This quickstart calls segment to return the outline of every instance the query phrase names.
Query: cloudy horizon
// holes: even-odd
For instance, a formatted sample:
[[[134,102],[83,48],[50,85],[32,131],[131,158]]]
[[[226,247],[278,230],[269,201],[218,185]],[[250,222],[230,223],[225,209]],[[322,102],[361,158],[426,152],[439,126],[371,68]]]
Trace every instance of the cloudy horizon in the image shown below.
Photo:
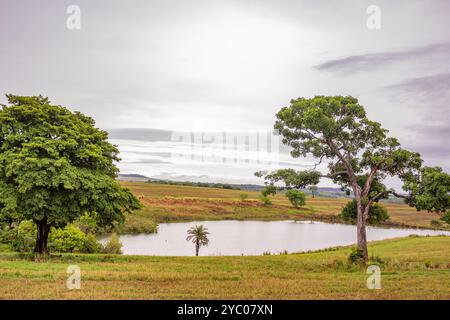
[[[195,143],[188,148],[173,139],[172,132],[203,132],[219,137],[213,132],[263,134],[272,130],[276,112],[293,98],[320,95],[354,95],[365,107],[370,119],[379,122],[408,149],[420,152],[428,165],[441,166],[450,172],[450,111],[450,21],[447,16],[450,11],[450,2],[445,0],[381,1],[270,1],[207,0],[184,1],[60,1],[0,0],[0,38],[2,42],[0,53],[0,94],[45,95],[53,102],[92,116],[99,127],[110,132],[112,142],[119,144],[122,160],[119,167],[123,173],[149,174],[154,177],[189,176],[224,182],[256,182],[254,170],[271,168],[274,163],[282,167],[312,167],[313,159],[291,159],[285,151],[274,154],[264,149],[259,154],[220,143],[221,156],[215,156],[216,148]],[[367,27],[367,8],[374,4],[381,9],[380,30],[372,30]],[[67,29],[67,7],[74,4],[80,8],[80,29],[72,30]],[[233,159],[219,170],[217,164],[224,159]],[[398,181],[390,181],[391,185],[398,187]]]

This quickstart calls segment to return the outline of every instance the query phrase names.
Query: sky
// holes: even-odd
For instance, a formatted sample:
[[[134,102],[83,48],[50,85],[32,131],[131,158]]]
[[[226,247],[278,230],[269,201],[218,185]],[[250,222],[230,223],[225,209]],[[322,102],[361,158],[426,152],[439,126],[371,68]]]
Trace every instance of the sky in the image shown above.
[[[278,167],[310,167],[315,159],[291,159],[285,148],[272,149],[253,145],[247,141],[265,141],[273,126],[275,113],[293,98],[320,95],[353,95],[364,105],[370,119],[380,122],[408,149],[420,152],[428,165],[440,165],[450,172],[450,105],[450,2],[446,0],[414,0],[382,1],[346,0],[340,1],[258,0],[96,1],[0,0],[0,94],[45,95],[53,102],[84,113],[94,118],[97,126],[110,132],[112,142],[118,145],[123,159],[119,166],[123,173],[138,173],[161,178],[250,183],[258,182],[253,171]],[[366,12],[370,4],[380,8],[380,29],[368,29],[367,22],[373,12]],[[68,29],[67,21],[73,18],[73,11],[67,12],[69,5],[76,5],[80,9],[79,29]],[[397,187],[399,182],[391,179],[390,184]],[[197,140],[201,132],[206,139]]]

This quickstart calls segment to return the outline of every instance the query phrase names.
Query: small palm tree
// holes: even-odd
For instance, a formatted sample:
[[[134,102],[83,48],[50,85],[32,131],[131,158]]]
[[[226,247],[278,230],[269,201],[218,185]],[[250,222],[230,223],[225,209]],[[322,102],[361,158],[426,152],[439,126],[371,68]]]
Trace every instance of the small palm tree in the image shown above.
[[[190,228],[187,232],[188,236],[187,235],[186,241],[192,241],[195,245],[196,252],[196,256],[198,256],[200,247],[203,246],[207,246],[209,243],[208,235],[211,234],[206,230],[209,230],[202,225],[198,226],[197,225],[195,226]]]

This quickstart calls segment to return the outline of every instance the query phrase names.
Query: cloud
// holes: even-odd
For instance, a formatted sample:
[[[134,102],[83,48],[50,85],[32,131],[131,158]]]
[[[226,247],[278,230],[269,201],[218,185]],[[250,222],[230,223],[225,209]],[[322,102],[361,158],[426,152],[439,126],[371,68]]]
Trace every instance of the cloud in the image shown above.
[[[403,51],[389,51],[377,53],[371,53],[359,55],[354,55],[342,58],[327,61],[314,67],[318,70],[345,73],[357,72],[371,70],[391,64],[405,61],[414,60],[447,59],[450,57],[450,42],[444,42],[446,43],[441,43],[423,46]]]
[[[445,98],[448,107],[448,99],[446,99],[450,94],[450,73],[445,73],[428,76],[409,79],[400,83],[384,87],[389,91],[393,92],[397,95],[399,94],[404,95],[413,99],[427,99],[440,100]]]
[[[393,101],[406,105],[411,109],[419,110],[421,114],[420,121],[410,124],[405,127],[406,136],[410,138],[404,138],[404,146],[412,150],[421,153],[427,165],[439,165],[448,170],[450,169],[450,145],[448,142],[450,138],[450,73],[442,73],[429,76],[419,77],[408,79],[396,84],[391,85],[384,87]]]

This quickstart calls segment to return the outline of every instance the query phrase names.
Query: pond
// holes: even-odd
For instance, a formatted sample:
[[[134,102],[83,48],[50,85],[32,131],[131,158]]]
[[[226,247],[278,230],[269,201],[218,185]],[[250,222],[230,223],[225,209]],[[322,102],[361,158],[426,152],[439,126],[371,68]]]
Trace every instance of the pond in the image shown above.
[[[266,252],[274,254],[286,251],[290,253],[321,249],[330,247],[355,244],[356,240],[356,226],[350,225],[308,221],[240,221],[229,220],[225,221],[204,221],[176,223],[159,223],[158,233],[154,234],[121,235],[120,239],[123,245],[122,249],[124,254],[129,255],[191,256],[195,254],[194,243],[186,241],[187,231],[190,227],[201,224],[208,228],[210,242],[209,246],[201,247],[200,256],[217,255],[260,255]],[[414,229],[367,227],[368,241],[407,236],[412,234],[419,235],[437,235],[441,234],[450,235],[450,232]]]

